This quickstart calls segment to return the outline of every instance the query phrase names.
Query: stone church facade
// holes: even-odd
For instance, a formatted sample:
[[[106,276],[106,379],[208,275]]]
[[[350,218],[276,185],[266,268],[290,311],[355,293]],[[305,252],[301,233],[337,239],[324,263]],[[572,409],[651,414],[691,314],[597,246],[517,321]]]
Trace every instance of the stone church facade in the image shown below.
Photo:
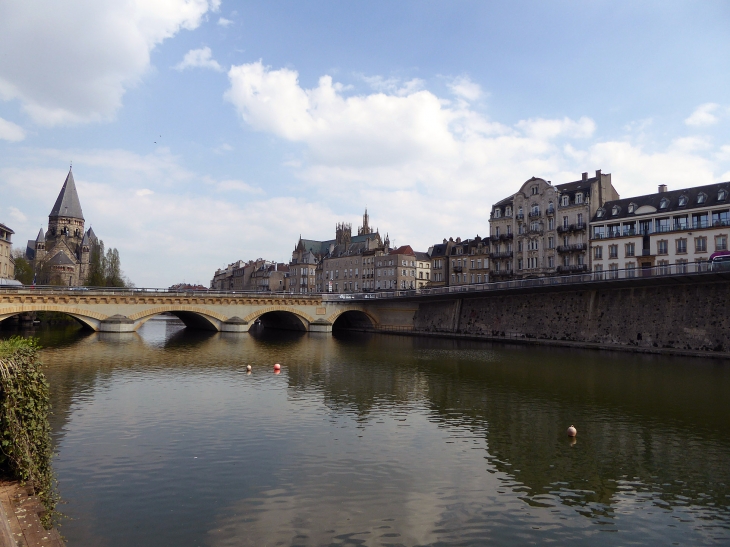
[[[85,284],[89,275],[89,265],[92,246],[98,242],[92,229],[85,230],[85,222],[71,168],[49,216],[48,229],[45,234],[41,228],[35,240],[29,240],[27,244],[26,257],[33,267],[36,284],[46,284],[70,286],[81,286]]]

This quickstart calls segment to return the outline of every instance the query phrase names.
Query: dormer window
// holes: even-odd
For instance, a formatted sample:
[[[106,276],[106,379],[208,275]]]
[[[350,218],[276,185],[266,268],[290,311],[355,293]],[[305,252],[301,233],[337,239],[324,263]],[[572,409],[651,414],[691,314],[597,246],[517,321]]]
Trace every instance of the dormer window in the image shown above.
[[[564,195],[563,197],[562,195],[562,206],[568,206],[569,204],[569,197],[568,195]]]
[[[706,202],[707,196],[705,193],[699,193],[697,197],[697,202],[698,204],[702,204]]]
[[[505,216],[511,216],[512,212],[512,211],[511,207],[507,206],[505,210]]]
[[[575,202],[576,204],[580,204],[583,203],[583,194],[579,192],[575,196]]]
[[[618,205],[614,205],[612,208],[612,215],[615,216],[619,214],[621,209],[620,208]]]
[[[604,214],[605,214],[605,210],[603,208],[599,208],[601,209],[598,209],[596,214],[597,218],[603,218]]]
[[[720,189],[718,192],[718,201],[724,201],[727,197],[727,191],[724,189]]]
[[[688,200],[687,196],[683,195],[681,196],[680,197],[678,203],[679,206],[686,206]]]
[[[500,218],[501,216],[501,210],[497,208],[494,211],[494,217],[496,218]]]
[[[636,206],[634,203],[630,203],[628,207],[628,212],[629,214],[633,214],[635,212]]]
[[[662,209],[666,209],[669,205],[669,201],[667,198],[663,198],[660,202],[659,208]]]

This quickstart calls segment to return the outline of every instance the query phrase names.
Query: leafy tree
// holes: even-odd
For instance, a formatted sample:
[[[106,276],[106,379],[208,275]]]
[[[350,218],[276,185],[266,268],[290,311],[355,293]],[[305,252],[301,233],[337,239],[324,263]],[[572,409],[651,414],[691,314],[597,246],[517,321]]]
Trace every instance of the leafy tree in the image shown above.
[[[102,240],[91,241],[90,254],[89,272],[86,283],[87,286],[95,286],[100,287],[106,285],[106,258],[104,254],[104,244]]]
[[[32,266],[24,256],[24,253],[21,249],[17,248],[13,250],[13,257],[15,264],[15,279],[26,285],[32,285],[34,274]]]
[[[121,271],[119,254],[116,248],[108,250],[104,261],[105,271],[105,286],[110,287],[124,287],[125,285]]]

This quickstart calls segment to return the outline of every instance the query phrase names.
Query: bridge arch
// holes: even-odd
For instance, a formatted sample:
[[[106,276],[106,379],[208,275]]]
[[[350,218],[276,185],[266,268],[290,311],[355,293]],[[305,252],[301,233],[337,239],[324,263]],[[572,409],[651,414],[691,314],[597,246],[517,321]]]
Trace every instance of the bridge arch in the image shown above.
[[[333,330],[337,329],[352,330],[369,330],[379,323],[372,315],[365,311],[360,309],[347,309],[339,311],[331,316],[329,320],[331,321]]]
[[[91,311],[77,308],[62,304],[36,303],[38,304],[31,303],[17,306],[4,307],[0,316],[0,321],[25,313],[39,312],[44,311],[62,313],[71,317],[76,320],[85,328],[93,330],[97,330],[101,321],[106,318],[106,315]]]
[[[294,308],[283,306],[271,306],[254,311],[242,319],[252,325],[256,320],[260,320],[265,328],[288,330],[308,331],[311,323],[315,321],[311,316]]]
[[[129,319],[135,321],[135,330],[154,316],[164,313],[170,313],[182,321],[187,327],[204,330],[220,331],[220,324],[228,318],[222,314],[194,306],[178,306],[168,305],[152,308],[130,315]]]

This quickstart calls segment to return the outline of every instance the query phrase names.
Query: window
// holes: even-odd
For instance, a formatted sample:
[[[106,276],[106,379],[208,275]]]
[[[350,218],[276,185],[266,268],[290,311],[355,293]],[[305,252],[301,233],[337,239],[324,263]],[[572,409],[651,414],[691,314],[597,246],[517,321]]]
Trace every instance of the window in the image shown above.
[[[725,226],[730,225],[730,212],[726,210],[722,211],[714,211],[712,214],[712,226]]]
[[[682,215],[684,216],[680,216],[674,217],[674,224],[675,230],[684,230],[688,229],[689,226],[688,221],[688,216],[686,215]]]
[[[708,213],[697,213],[692,215],[692,228],[705,228],[709,226],[708,217]]]
[[[518,252],[522,252],[523,250],[523,244],[522,240],[519,240],[518,243]]]
[[[537,195],[539,191],[539,190],[538,186],[533,186],[531,189],[531,194],[533,195]]]
[[[568,195],[564,195],[563,197],[562,195],[561,202],[562,206],[568,206],[569,204],[569,197]]]
[[[566,229],[568,228],[569,224],[568,216],[563,216],[563,228]]]
[[[727,197],[727,191],[724,189],[720,189],[718,192],[718,201],[724,201]]]
[[[603,251],[602,253],[603,247],[601,246],[597,246],[595,247],[594,248],[594,259],[599,260],[603,258]]]
[[[535,221],[534,221],[530,223],[530,231],[539,231],[539,222]]]
[[[603,217],[605,214],[605,210],[602,208],[601,208],[597,210],[596,215],[597,218],[603,218]]]
[[[697,202],[698,204],[702,204],[706,202],[707,196],[706,194],[701,192],[701,193],[698,194],[697,198]]]
[[[688,199],[687,196],[683,195],[679,197],[678,204],[681,208],[681,206],[686,206],[687,204]]]
[[[581,213],[580,212],[577,216],[577,224],[580,226],[584,225],[583,224],[583,214]]]
[[[661,209],[665,209],[667,208],[669,204],[669,200],[667,198],[663,198],[660,202],[659,208]]]
[[[549,201],[547,211],[548,214],[550,214],[554,213],[554,206],[553,201]]]
[[[549,218],[548,223],[548,229],[550,230],[554,230],[555,228],[555,219],[553,218]]]
[[[727,241],[727,236],[725,235],[715,236],[715,247],[716,251],[720,251],[729,249],[728,248]]]
[[[605,237],[605,226],[594,226],[593,229],[593,238],[596,239],[600,239]]]
[[[512,233],[512,227],[513,226],[509,225],[507,227],[507,235],[511,235]]]
[[[522,270],[523,268],[523,259],[519,258],[521,259],[518,259],[518,270]]]
[[[563,266],[567,266],[566,267],[570,265],[570,256],[568,255],[564,255],[563,258]]]
[[[707,250],[707,238],[705,237],[696,237],[695,240],[695,252],[706,252]]]
[[[625,246],[625,256],[627,257],[631,257],[635,256],[635,243],[627,243]]]
[[[495,233],[496,237],[499,237],[500,235],[500,227],[496,227],[495,229]]]
[[[578,204],[582,204],[583,202],[583,194],[579,192],[580,193],[576,193],[575,198],[575,203]]]
[[[629,214],[633,214],[636,208],[636,204],[632,203],[631,202],[628,206],[628,210],[627,211]]]
[[[683,238],[681,238],[676,240],[676,252],[679,254],[685,254],[687,251],[687,239]]]
[[[524,216],[523,213],[523,208],[521,205],[518,209],[518,213],[517,216],[518,218],[522,218]]]
[[[657,219],[655,220],[655,224],[656,226],[655,231],[660,233],[667,232],[670,230],[670,226],[669,219],[668,217],[666,218]]]
[[[548,239],[548,248],[550,249],[554,249],[555,245],[555,238],[552,236],[551,235]]]
[[[618,257],[618,245],[609,245],[609,258],[610,258],[614,259]]]
[[[494,213],[494,218],[500,218],[501,216],[501,210],[497,208],[495,208]]]
[[[567,247],[569,244],[569,235],[568,237],[567,235],[563,237],[563,245]]]
[[[609,279],[617,279],[618,277],[618,264],[614,263],[609,265]]]
[[[614,205],[612,208],[612,215],[615,216],[619,214],[621,210],[619,206],[618,205]]]
[[[688,267],[688,260],[686,259],[681,259],[676,261],[677,267],[677,273],[687,273]]]
[[[668,254],[668,241],[666,240],[660,240],[658,241],[657,242],[657,254],[664,255]]]
[[[577,256],[577,264],[582,266],[583,264],[584,266],[584,253],[583,255],[582,253]]]
[[[510,216],[512,215],[512,210],[510,206],[507,206],[505,209],[505,216],[509,217]]]

